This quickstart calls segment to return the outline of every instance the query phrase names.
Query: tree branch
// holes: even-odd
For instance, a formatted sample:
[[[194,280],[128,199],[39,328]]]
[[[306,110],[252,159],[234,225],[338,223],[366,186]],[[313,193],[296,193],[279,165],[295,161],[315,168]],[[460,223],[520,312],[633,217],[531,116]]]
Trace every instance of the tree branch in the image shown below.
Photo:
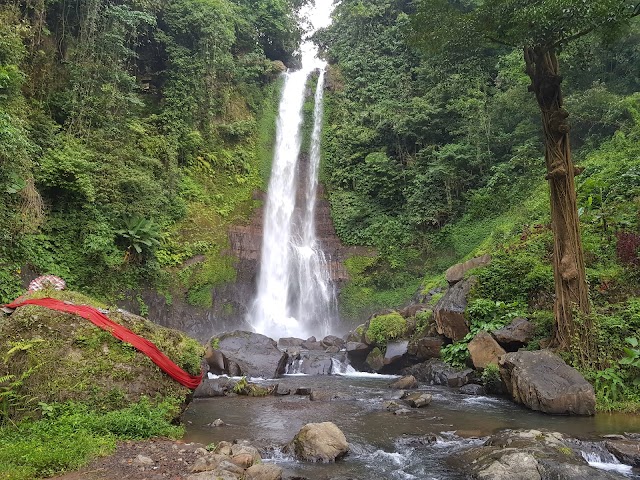
[[[491,42],[492,42],[505,46],[507,46],[511,48],[517,48],[518,46],[519,45],[511,44],[506,42],[490,36],[485,36],[485,38]]]
[[[632,18],[636,16],[640,15],[640,3],[638,3],[635,7],[633,13],[631,15]]]
[[[562,44],[570,42],[588,34],[592,32],[596,27],[591,27],[587,29],[565,38],[559,40],[551,45],[550,45],[549,49],[555,49],[561,45]]]

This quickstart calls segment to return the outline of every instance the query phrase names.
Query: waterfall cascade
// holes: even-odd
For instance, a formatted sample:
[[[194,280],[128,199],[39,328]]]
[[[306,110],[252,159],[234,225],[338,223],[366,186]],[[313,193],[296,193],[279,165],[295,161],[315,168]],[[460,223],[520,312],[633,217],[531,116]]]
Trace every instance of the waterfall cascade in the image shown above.
[[[315,208],[319,168],[325,62],[317,58],[317,49],[307,40],[302,46],[302,69],[286,73],[279,109],[274,156],[265,209],[263,238],[257,292],[248,320],[257,332],[276,338],[291,336],[306,338],[311,335],[322,337],[329,334],[337,312],[334,288],[331,282],[325,257],[315,233]],[[312,72],[320,70],[316,86],[312,136],[308,162],[301,161],[300,157],[303,110],[307,82]],[[328,24],[329,11],[326,4],[316,4],[310,11],[310,20],[315,28]]]

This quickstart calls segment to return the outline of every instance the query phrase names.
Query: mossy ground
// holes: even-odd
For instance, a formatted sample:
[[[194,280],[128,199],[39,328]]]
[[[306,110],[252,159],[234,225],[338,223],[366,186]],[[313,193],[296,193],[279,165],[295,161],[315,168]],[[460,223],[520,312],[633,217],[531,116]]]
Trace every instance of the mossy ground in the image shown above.
[[[18,309],[11,315],[0,321],[0,376],[9,375],[19,378],[30,372],[15,393],[22,399],[9,409],[14,420],[23,416],[34,416],[35,412],[20,404],[26,402],[33,405],[72,401],[81,403],[96,411],[108,411],[121,408],[145,396],[160,402],[168,398],[180,399],[184,402],[190,396],[190,390],[182,386],[163,372],[145,355],[80,317],[37,306],[29,305]],[[196,341],[177,331],[161,327],[140,317],[110,309],[108,317],[154,343],[179,366],[192,374],[199,374],[203,347]],[[47,291],[32,294],[37,297],[50,296],[75,303],[103,307],[90,299],[74,292]]]

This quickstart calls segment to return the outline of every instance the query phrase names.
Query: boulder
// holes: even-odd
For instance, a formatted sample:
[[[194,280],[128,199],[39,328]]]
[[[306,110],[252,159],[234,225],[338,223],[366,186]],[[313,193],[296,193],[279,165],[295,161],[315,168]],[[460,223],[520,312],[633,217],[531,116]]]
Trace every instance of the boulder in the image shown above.
[[[383,361],[384,365],[389,365],[400,360],[407,352],[408,340],[388,342]]]
[[[384,366],[384,356],[381,350],[376,346],[367,356],[366,363],[373,371],[377,371],[381,370]]]
[[[261,457],[258,451],[255,447],[247,445],[238,444],[234,444],[231,449],[230,461],[234,464],[244,469],[248,468],[253,465],[261,461]]]
[[[478,384],[468,384],[461,387],[460,387],[459,391],[461,394],[470,395],[483,395],[485,394],[485,390],[483,386]]]
[[[484,369],[487,365],[492,364],[497,365],[500,356],[506,353],[505,351],[488,332],[481,331],[474,337],[468,345],[468,349],[470,354],[471,360],[476,369]]]
[[[405,376],[401,378],[389,385],[389,388],[400,390],[417,388],[418,383],[415,377],[411,375]]]
[[[412,392],[414,393],[409,393],[402,396],[402,399],[409,404],[412,408],[421,408],[427,406],[431,403],[432,399],[432,395],[427,393],[421,392]]]
[[[196,389],[193,394],[195,398],[205,398],[225,396],[230,388],[231,380],[227,377],[214,378],[216,379],[205,378]]]
[[[346,345],[346,350],[348,353],[357,352],[368,352],[370,348],[366,343],[358,342],[347,342]]]
[[[445,277],[448,283],[452,285],[463,279],[466,272],[477,267],[489,265],[491,262],[491,255],[486,254],[461,263],[457,264],[449,268],[445,273]]]
[[[281,467],[271,464],[256,464],[246,469],[244,480],[281,480],[283,471]]]
[[[414,317],[419,311],[427,310],[431,308],[429,304],[423,303],[414,303],[398,311],[399,314],[405,318]]]
[[[471,383],[474,379],[474,371],[471,369],[458,370],[455,368],[438,359],[431,359],[403,370],[404,375],[413,375],[418,381],[434,385],[443,385],[455,388]]]
[[[459,282],[449,288],[444,295],[438,302],[434,308],[434,317],[436,324],[438,333],[443,335],[455,342],[464,338],[469,332],[469,328],[464,317],[464,312],[467,305],[467,299],[469,292],[476,282],[476,278],[473,277]]]
[[[504,430],[490,437],[483,445],[461,452],[450,459],[452,464],[470,478],[489,480],[581,480],[587,478],[591,480],[607,480],[620,477],[614,474],[591,467],[578,451],[571,448],[571,441],[558,432],[545,432],[537,430]]]
[[[444,343],[444,337],[440,336],[427,336],[411,341],[408,346],[408,353],[420,361],[423,361],[432,358],[440,358],[440,353],[442,346]]]
[[[285,338],[280,338],[277,343],[279,348],[286,349],[286,348],[297,347],[301,347],[304,341],[303,339],[292,337],[283,337]]]
[[[333,462],[341,458],[348,453],[349,447],[346,438],[341,430],[333,422],[324,422],[320,423],[310,423],[303,426],[294,438],[287,448],[287,450],[293,453],[298,459],[313,462],[322,462],[324,463]]]
[[[137,402],[144,397],[160,402],[169,398],[180,399],[185,407],[192,398],[192,390],[183,386],[157,367],[148,357],[80,316],[34,305],[18,307],[10,316],[0,322],[0,378],[11,374],[16,379],[28,377],[19,388],[20,398],[29,400],[30,404],[37,406],[39,402],[60,403],[71,401],[88,406],[91,410],[106,412]],[[199,342],[178,331],[163,327],[145,318],[120,310],[102,310],[112,321],[125,327],[153,343],[168,357],[193,376],[200,374],[204,348]],[[92,306],[100,310],[101,305],[89,297],[69,290],[57,291],[51,290],[47,295],[70,304]],[[25,409],[12,413],[8,420],[17,421],[24,415],[33,415],[36,411]],[[26,373],[29,366],[37,363],[38,367]],[[26,347],[22,350],[11,347],[18,344]],[[20,298],[29,299],[29,293]]]
[[[306,340],[302,343],[301,348],[307,350],[324,350],[325,348],[322,344],[321,342],[314,340],[310,339]],[[310,338],[314,338],[316,337],[312,337]]]
[[[623,440],[609,440],[605,442],[605,446],[609,452],[615,456],[620,462],[630,465],[634,467],[640,468],[640,440],[625,439]]]
[[[366,364],[366,359],[372,347],[371,347],[365,343],[359,342],[347,342],[346,345],[347,356],[351,365],[356,369],[360,371],[364,371],[369,370],[370,367]]]
[[[535,326],[525,318],[519,317],[513,320],[509,325],[497,330],[490,332],[493,336],[502,347],[509,351],[514,351],[530,342],[533,338],[535,334]]]
[[[540,351],[527,351],[507,353],[500,358],[500,373],[509,393],[517,403],[521,403],[531,409],[553,414],[595,415],[595,394],[593,388],[578,371],[568,365],[558,356],[547,350]]]
[[[347,342],[358,342],[356,343],[364,342],[364,334],[368,328],[368,324],[361,324],[352,331],[347,334],[346,339]]]
[[[194,473],[208,471],[212,471],[218,468],[219,464],[223,461],[227,461],[229,457],[223,454],[209,453],[206,455],[198,457],[191,467],[190,471]]]
[[[225,358],[223,354],[218,350],[213,348],[210,341],[205,350],[204,360],[208,364],[210,372],[214,374],[219,375],[227,372],[225,364]]]
[[[347,355],[343,352],[304,351],[294,357],[290,356],[288,362],[286,369],[286,373],[301,373],[309,375],[328,375],[342,372],[336,371],[338,365],[342,365],[347,363]]]
[[[332,335],[327,335],[321,340],[321,344],[322,344],[324,348],[337,347],[338,349],[342,349],[345,345],[345,341],[342,339],[336,336]]]
[[[252,332],[238,330],[213,337],[209,344],[217,346],[217,350],[224,356],[226,369],[229,375],[243,375],[251,377],[275,378],[285,373],[288,354],[279,350],[275,341],[263,335]]]

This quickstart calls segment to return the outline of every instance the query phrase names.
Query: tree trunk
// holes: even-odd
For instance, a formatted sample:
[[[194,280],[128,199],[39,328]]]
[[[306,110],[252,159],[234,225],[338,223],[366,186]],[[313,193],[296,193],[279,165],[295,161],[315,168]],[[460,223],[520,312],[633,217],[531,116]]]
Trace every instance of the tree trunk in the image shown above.
[[[533,48],[529,47],[524,50],[527,72],[532,82],[529,89],[534,92],[541,111],[544,136],[545,156],[550,193],[552,226],[554,237],[553,259],[555,287],[555,302],[554,306],[555,320],[553,346],[566,350],[578,335],[582,353],[588,356],[589,348],[589,325],[580,324],[588,330],[577,329],[578,325],[572,314],[572,309],[576,308],[585,314],[589,313],[590,308],[580,232],[574,176],[574,166],[572,162],[569,136],[568,113],[563,107],[563,102],[557,56],[555,51],[539,47]]]

